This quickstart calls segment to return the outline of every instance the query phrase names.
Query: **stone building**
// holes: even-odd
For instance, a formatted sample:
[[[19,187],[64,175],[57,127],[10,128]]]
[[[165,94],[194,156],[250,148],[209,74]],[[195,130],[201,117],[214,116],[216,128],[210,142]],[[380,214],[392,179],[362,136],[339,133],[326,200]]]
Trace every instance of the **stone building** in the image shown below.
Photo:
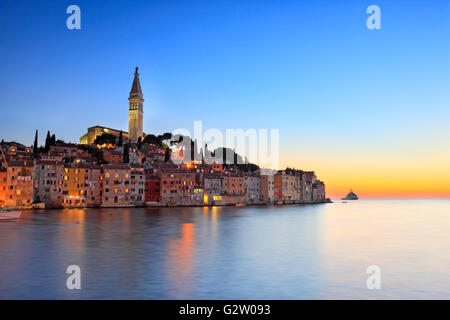
[[[228,172],[223,175],[223,187],[225,194],[225,204],[230,205],[241,204],[245,203],[245,180],[244,176],[243,176],[238,173],[232,173]]]
[[[166,205],[190,205],[201,204],[204,200],[195,191],[199,189],[196,179],[196,173],[192,171],[184,169],[171,169],[161,168],[158,173],[160,177],[161,185],[161,204]]]
[[[270,204],[274,202],[274,175],[270,174],[266,175],[261,175],[261,192],[262,200],[267,203]]]
[[[247,175],[244,177],[245,181],[245,201],[247,204],[251,204],[258,203],[261,201],[261,180],[259,175]]]
[[[6,168],[6,183],[5,206],[10,207],[30,206],[33,202],[34,184],[34,165],[32,161],[8,161]]]
[[[5,203],[6,197],[6,190],[7,186],[6,182],[7,178],[7,170],[1,166],[0,167],[0,207],[2,207],[6,205],[6,201]]]
[[[103,190],[102,207],[127,207],[131,206],[130,201],[130,181],[131,169],[128,164],[106,164],[102,165],[103,173]]]
[[[145,202],[148,203],[154,203],[152,204],[160,203],[161,195],[160,183],[160,179],[158,176],[154,175],[152,170],[147,170],[146,172],[145,185]]]
[[[85,188],[84,192],[85,196],[86,206],[89,207],[100,207],[102,204],[103,186],[103,182],[102,167],[99,165],[90,165],[85,167],[85,180],[84,184]]]
[[[117,137],[117,139],[119,138],[121,131],[122,133],[122,137],[124,141],[129,139],[128,138],[128,132],[126,132],[119,130],[114,129],[101,126],[95,126],[88,128],[88,132],[82,136],[80,138],[80,144],[85,144],[90,145],[94,143],[95,139],[105,133],[113,135]]]
[[[35,161],[35,167],[34,171],[35,177],[34,190],[35,188],[34,197],[34,201],[38,203],[44,203],[46,208],[58,208],[63,206],[63,189],[64,169],[64,165],[62,161],[41,159]]]
[[[309,172],[305,171],[302,175],[302,187],[303,201],[306,202],[312,202],[313,200],[313,186],[316,182],[316,177],[314,172],[313,171],[309,171]]]
[[[86,173],[86,169],[85,165],[69,164],[64,165],[63,186],[63,207],[73,208],[86,207],[85,187]]]
[[[207,173],[203,175],[204,196],[203,199],[203,203],[206,205],[221,205],[225,204],[224,195],[223,183],[223,179],[221,175],[212,173]]]
[[[145,184],[146,178],[145,171],[143,166],[135,165],[131,165],[130,184],[130,204],[137,206],[143,206],[145,202]]]

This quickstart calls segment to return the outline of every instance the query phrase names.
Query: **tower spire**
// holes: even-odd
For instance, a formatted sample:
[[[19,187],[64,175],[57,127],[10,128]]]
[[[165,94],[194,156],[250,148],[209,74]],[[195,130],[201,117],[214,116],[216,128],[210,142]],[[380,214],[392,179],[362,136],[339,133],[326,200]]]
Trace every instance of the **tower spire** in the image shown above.
[[[130,141],[136,143],[140,136],[142,139],[143,133],[143,103],[144,101],[139,78],[138,67],[135,68],[134,78],[129,97],[129,131],[128,136]]]
[[[130,96],[133,95],[138,95],[142,96],[142,92],[139,78],[138,67],[135,68],[134,78],[131,90],[130,92]]]

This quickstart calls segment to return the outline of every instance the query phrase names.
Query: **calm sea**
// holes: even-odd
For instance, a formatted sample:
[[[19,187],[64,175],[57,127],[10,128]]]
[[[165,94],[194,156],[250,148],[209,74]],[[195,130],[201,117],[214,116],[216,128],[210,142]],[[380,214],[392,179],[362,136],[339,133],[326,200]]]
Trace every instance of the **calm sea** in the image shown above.
[[[170,208],[61,210],[25,212],[19,222],[0,222],[0,299],[22,298],[27,299],[329,299],[450,299],[450,200],[362,200],[344,203],[338,200],[332,204],[275,207],[209,208]],[[68,265],[78,265],[81,269],[81,290],[67,290],[66,285]],[[381,273],[381,289],[369,290],[366,285],[367,269],[371,264],[379,266]]]

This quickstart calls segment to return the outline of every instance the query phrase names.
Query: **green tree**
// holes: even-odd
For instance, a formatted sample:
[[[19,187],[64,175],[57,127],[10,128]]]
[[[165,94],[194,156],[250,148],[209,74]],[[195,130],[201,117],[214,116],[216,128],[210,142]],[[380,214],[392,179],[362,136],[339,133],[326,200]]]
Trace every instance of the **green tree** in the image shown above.
[[[56,144],[56,138],[55,134],[53,134],[50,139],[50,146],[55,146]]]
[[[33,153],[35,156],[38,152],[38,130],[36,129],[34,142],[33,149]]]
[[[116,140],[116,136],[107,133],[103,133],[102,135],[96,137],[95,141],[94,139],[94,144],[99,145],[106,144],[110,144],[114,145]]]
[[[48,153],[50,149],[50,139],[51,141],[50,131],[48,131],[47,134],[45,142],[45,152]]]
[[[170,148],[166,148],[165,151],[165,157],[164,161],[167,162],[171,161],[170,160]]]
[[[118,145],[120,148],[123,144],[123,136],[122,131],[120,131]]]
[[[125,144],[123,154],[123,162],[125,163],[129,163],[129,144],[127,144],[129,143]]]

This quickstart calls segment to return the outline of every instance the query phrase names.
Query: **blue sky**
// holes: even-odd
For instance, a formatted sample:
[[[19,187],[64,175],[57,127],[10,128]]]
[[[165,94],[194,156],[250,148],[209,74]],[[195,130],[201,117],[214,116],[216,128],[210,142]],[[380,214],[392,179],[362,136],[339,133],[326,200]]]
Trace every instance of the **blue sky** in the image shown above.
[[[180,128],[193,129],[193,120],[202,120],[205,128],[280,128],[281,151],[287,158],[298,156],[293,150],[307,149],[321,157],[331,157],[350,141],[354,148],[341,152],[358,153],[409,153],[417,151],[449,150],[450,100],[450,3],[446,1],[158,1],[3,1],[0,5],[0,137],[6,140],[18,140],[31,145],[37,127],[42,143],[47,130],[66,140],[77,141],[89,126],[100,125],[127,130],[128,96],[135,66],[139,66],[144,97],[144,132],[159,133]],[[66,9],[71,3],[81,7],[82,30],[67,30],[66,25]],[[368,30],[366,9],[371,3],[381,7],[381,30]]]

